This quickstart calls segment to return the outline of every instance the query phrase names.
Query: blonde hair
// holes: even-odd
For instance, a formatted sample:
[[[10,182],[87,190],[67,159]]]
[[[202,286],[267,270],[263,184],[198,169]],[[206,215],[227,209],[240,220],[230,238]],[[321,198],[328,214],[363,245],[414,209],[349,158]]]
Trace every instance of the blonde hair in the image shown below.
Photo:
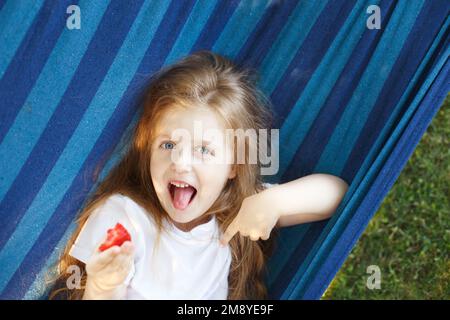
[[[78,226],[68,243],[57,265],[57,276],[55,280],[60,286],[56,285],[50,295],[50,299],[65,293],[65,299],[81,299],[84,291],[86,276],[84,264],[67,254],[89,216],[95,209],[102,205],[107,198],[115,193],[120,193],[129,197],[145,209],[152,217],[161,232],[166,214],[159,202],[151,179],[150,168],[151,146],[155,132],[155,125],[163,114],[175,106],[189,107],[194,106],[202,106],[216,112],[231,129],[269,129],[271,125],[270,101],[256,88],[257,74],[253,69],[239,67],[228,59],[209,51],[200,51],[187,56],[172,65],[164,67],[153,76],[142,103],[142,113],[136,126],[127,151],[122,159],[109,173],[89,198],[77,221]],[[229,242],[232,258],[228,280],[229,286],[228,299],[267,299],[267,290],[264,283],[266,261],[273,250],[274,234],[266,241],[254,241],[237,233]],[[205,215],[215,215],[222,233],[228,226],[236,216],[244,198],[263,190],[259,164],[252,164],[247,161],[243,164],[235,164],[236,175],[233,179],[229,179],[219,197]],[[81,289],[69,289],[65,287],[65,280],[70,276],[65,271],[71,265],[78,265],[82,271]],[[252,147],[246,138],[245,143],[247,150]]]

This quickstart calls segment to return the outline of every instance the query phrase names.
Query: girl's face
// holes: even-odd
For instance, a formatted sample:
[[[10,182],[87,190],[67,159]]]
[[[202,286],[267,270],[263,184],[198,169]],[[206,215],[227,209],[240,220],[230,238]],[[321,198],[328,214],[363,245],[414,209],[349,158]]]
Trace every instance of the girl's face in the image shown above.
[[[233,178],[235,174],[234,166],[231,164],[232,150],[225,138],[225,127],[220,118],[212,111],[205,108],[172,108],[165,113],[157,124],[155,137],[152,143],[151,170],[152,181],[161,205],[176,224],[194,223],[193,227],[200,222],[201,217],[212,205],[220,194],[228,179]],[[219,132],[223,134],[213,134]]]

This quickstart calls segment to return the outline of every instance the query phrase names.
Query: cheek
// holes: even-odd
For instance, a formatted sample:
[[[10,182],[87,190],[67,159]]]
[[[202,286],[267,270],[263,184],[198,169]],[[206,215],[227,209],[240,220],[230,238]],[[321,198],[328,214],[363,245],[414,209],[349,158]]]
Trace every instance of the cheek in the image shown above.
[[[156,155],[157,156],[152,156],[150,163],[150,171],[153,183],[156,184],[160,181],[165,171],[166,163],[164,159],[160,156]]]
[[[158,162],[154,159],[156,158],[152,157],[150,163],[150,172],[153,180],[155,178],[155,174],[159,171],[157,169],[158,165]]]
[[[228,174],[230,169],[230,165],[219,165],[215,164],[213,165],[206,165],[197,172],[202,172],[198,175],[203,191],[204,189],[204,196],[211,198],[217,198],[220,193],[225,185],[228,179]]]
[[[165,191],[167,186],[164,183],[164,174],[165,170],[162,163],[157,161],[151,161],[150,167],[151,181],[152,179],[153,186],[156,192],[156,194],[160,201],[163,201],[162,195],[163,195]]]

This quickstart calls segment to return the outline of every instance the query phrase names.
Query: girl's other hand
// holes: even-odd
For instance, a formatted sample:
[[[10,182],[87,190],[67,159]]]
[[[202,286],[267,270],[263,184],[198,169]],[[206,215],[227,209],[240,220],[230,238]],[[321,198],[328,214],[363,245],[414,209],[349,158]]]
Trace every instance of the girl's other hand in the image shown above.
[[[120,247],[114,246],[102,252],[97,249],[86,264],[87,280],[87,285],[94,287],[96,291],[103,292],[101,291],[107,292],[111,291],[123,285],[127,277],[131,272],[134,261],[134,246],[130,241],[126,241]]]
[[[245,198],[237,215],[224,233],[220,241],[222,245],[226,245],[238,231],[243,236],[249,236],[251,240],[256,241],[260,238],[264,241],[268,239],[272,230],[275,226],[281,214],[277,211],[277,207],[272,205],[272,201],[270,198],[270,194],[266,190],[256,194]]]

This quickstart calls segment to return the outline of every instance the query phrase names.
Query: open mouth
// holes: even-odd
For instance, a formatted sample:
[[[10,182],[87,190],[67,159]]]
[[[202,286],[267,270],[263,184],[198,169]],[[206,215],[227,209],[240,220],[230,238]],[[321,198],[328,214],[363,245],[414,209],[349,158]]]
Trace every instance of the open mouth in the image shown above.
[[[185,210],[193,200],[197,192],[196,188],[189,184],[185,182],[176,180],[178,181],[169,181],[168,186],[169,193],[171,197],[172,203],[175,208],[179,210]]]

